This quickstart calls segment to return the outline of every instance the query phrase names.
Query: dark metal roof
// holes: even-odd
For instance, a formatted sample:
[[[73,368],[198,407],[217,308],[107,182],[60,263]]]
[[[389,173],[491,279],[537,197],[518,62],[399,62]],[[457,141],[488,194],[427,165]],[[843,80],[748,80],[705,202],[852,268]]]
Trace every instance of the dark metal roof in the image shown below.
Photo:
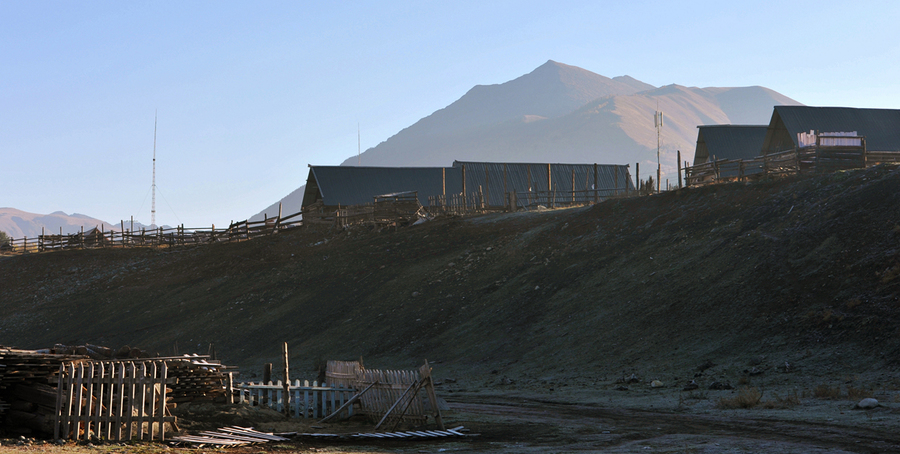
[[[302,205],[304,210],[309,206],[320,201],[326,206],[347,206],[371,203],[377,195],[416,191],[421,205],[429,206],[429,197],[462,194],[464,186],[468,197],[483,193],[487,206],[502,206],[506,204],[506,192],[545,192],[549,187],[561,193],[557,196],[559,202],[564,202],[571,197],[574,176],[574,191],[594,190],[596,173],[596,186],[601,197],[612,195],[615,191],[635,190],[626,165],[462,162],[456,160],[453,167],[362,167],[340,166],[309,166],[309,172]],[[466,180],[463,186],[463,171]],[[550,179],[548,187],[548,169]]]
[[[900,110],[892,109],[869,109],[837,107],[775,106],[763,145],[764,152],[768,153],[786,150],[797,146],[797,133],[813,131],[822,132],[846,132],[855,131],[866,138],[867,151],[900,151]]]
[[[473,195],[482,191],[489,206],[501,206],[506,204],[505,194],[509,192],[533,192],[553,190],[561,193],[569,191],[568,195],[558,194],[558,202],[565,202],[567,197],[571,197],[571,191],[595,190],[595,168],[596,170],[596,189],[609,191],[600,192],[600,196],[608,196],[617,188],[622,191],[635,189],[630,177],[627,165],[588,164],[472,162],[454,161],[453,167],[459,169],[465,166],[466,192]]]
[[[446,194],[461,193],[461,170],[453,168],[429,167],[362,167],[340,166],[310,166],[309,174],[302,204],[303,209],[321,199],[326,206],[345,206],[372,203],[375,196],[387,194],[416,191],[421,204],[428,205],[429,196],[438,196],[443,194],[446,180]]]
[[[764,125],[704,125],[698,126],[699,130],[693,165],[699,165],[714,159],[718,160],[725,159],[751,159],[760,155],[768,127]]]

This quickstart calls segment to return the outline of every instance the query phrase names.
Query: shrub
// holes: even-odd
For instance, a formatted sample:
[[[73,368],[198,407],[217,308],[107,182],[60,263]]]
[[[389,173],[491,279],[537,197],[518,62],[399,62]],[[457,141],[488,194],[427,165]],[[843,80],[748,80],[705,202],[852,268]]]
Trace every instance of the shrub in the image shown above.
[[[840,387],[832,387],[828,385],[823,384],[816,387],[813,392],[813,396],[820,399],[839,399],[841,396],[841,392]]]
[[[750,388],[744,387],[739,390],[737,396],[730,398],[720,398],[717,403],[717,407],[723,409],[752,408],[760,404],[762,393],[755,387]]]

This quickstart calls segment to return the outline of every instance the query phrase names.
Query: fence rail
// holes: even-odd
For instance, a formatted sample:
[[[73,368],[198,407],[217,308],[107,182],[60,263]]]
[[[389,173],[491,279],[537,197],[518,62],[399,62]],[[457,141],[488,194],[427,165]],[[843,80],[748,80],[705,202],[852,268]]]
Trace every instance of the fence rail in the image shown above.
[[[334,387],[321,386],[315,381],[311,384],[307,381],[296,380],[289,388],[289,404],[290,414],[295,418],[312,418],[317,419],[335,412],[354,394],[355,390],[340,384]],[[234,389],[240,393],[240,403],[248,404],[254,406],[264,406],[275,410],[284,413],[285,399],[283,381],[263,383],[243,383],[235,385]],[[348,417],[353,415],[353,406],[349,405],[342,416]]]
[[[634,189],[620,188],[603,188],[599,189],[571,190],[536,191],[527,191],[509,192],[503,197],[504,205],[492,205],[488,202],[488,198],[481,192],[473,192],[464,197],[462,194],[452,194],[445,196],[430,196],[427,211],[434,213],[457,214],[459,215],[492,211],[512,211],[537,209],[538,207],[555,208],[586,205],[599,202],[608,198],[632,195],[639,195]]]
[[[236,223],[232,222],[227,228],[216,228],[214,224],[209,228],[186,228],[182,225],[166,229],[162,228],[134,230],[125,228],[126,222],[120,221],[120,230],[104,230],[101,226],[85,231],[83,227],[79,233],[69,234],[44,234],[31,238],[26,237],[10,240],[5,244],[0,244],[0,253],[10,253],[19,254],[45,252],[75,249],[145,247],[166,248],[225,242],[238,242],[273,234],[286,229],[301,226],[303,222],[300,218],[302,211],[285,217],[280,216],[257,221],[244,220]]]
[[[857,169],[884,163],[900,163],[900,152],[871,152],[866,150],[864,138],[861,138],[862,146],[812,146],[763,155],[752,159],[720,160],[714,159],[705,163],[684,168],[686,186],[693,186],[728,181],[742,181],[789,174],[812,173],[827,173],[842,170]]]

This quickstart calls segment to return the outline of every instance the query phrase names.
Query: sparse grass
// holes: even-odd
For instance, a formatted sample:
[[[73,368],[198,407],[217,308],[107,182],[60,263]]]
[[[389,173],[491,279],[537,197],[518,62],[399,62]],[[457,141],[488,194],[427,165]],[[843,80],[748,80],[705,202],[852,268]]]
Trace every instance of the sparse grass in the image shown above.
[[[874,393],[870,390],[848,386],[846,394],[842,392],[840,386],[833,387],[825,384],[820,384],[813,391],[813,397],[820,399],[837,400],[855,400],[864,398],[873,397]]]
[[[783,409],[792,408],[801,404],[800,398],[795,390],[783,397],[773,392],[771,400],[762,400],[763,392],[755,387],[745,387],[739,390],[737,396],[730,398],[720,398],[717,403],[717,408],[724,409],[746,409],[758,407],[766,409]]]
[[[854,400],[873,397],[873,393],[872,391],[860,388],[855,388],[852,386],[848,386],[847,393],[847,399]]]
[[[717,408],[724,409],[753,408],[760,404],[762,396],[762,394],[757,387],[744,387],[739,390],[737,396],[730,398],[720,398],[717,403]]]
[[[774,400],[768,400],[761,403],[763,408],[772,409],[783,409],[792,408],[801,404],[800,398],[795,390],[784,397],[782,397],[776,393],[772,393]]]
[[[816,387],[813,391],[813,397],[820,399],[830,399],[832,400],[839,399],[841,395],[840,387],[832,387],[825,384],[821,384]]]

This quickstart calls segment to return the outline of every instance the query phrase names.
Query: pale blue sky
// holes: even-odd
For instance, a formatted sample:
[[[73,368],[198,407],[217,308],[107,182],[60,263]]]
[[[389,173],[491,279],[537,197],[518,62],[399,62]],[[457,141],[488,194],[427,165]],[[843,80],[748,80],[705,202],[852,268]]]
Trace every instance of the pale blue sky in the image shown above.
[[[659,2],[655,1],[530,2],[526,1],[302,2],[32,1],[0,0],[0,205],[37,213],[78,212],[114,223],[130,216],[149,224],[154,110],[160,112],[157,145],[157,223],[198,227],[245,219],[306,182],[307,164],[335,165],[357,152],[357,123],[361,124],[363,151],[461,97],[473,85],[501,83],[523,75],[550,59],[608,76],[628,75],[657,86],[674,83],[693,87],[763,85],[808,105],[900,108],[900,40],[897,35],[900,1]]]

